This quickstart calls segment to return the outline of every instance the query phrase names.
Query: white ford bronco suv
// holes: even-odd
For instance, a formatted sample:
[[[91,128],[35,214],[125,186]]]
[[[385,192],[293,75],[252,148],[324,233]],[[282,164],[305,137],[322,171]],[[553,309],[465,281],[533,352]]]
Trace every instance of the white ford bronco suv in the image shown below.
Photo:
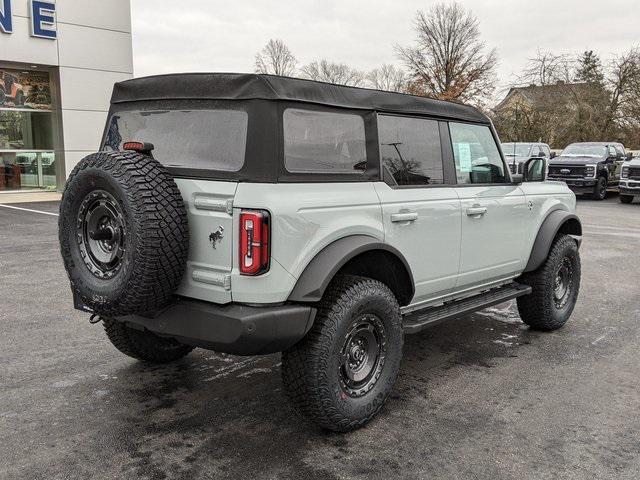
[[[379,411],[391,391],[400,368],[404,334],[515,298],[523,321],[532,328],[551,331],[565,325],[579,294],[581,224],[575,213],[575,196],[564,183],[546,181],[546,159],[534,158],[524,164],[521,175],[511,175],[490,120],[473,107],[420,97],[268,75],[240,74],[180,74],[136,79],[115,84],[101,151],[84,158],[69,176],[60,208],[59,233],[62,255],[71,283],[75,307],[92,314],[92,321],[102,320],[108,337],[119,351],[145,362],[170,362],[186,355],[195,347],[244,356],[282,352],[282,375],[286,394],[301,413],[325,428],[343,432],[364,425]]]

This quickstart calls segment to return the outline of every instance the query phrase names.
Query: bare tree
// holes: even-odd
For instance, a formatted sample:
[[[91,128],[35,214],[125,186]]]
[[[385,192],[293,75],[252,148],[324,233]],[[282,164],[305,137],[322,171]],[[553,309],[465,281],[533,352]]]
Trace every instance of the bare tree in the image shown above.
[[[555,84],[561,82],[570,83],[573,77],[573,61],[569,56],[561,54],[560,55],[547,51],[540,51],[539,49],[535,58],[530,58],[522,73],[517,78],[517,83],[524,85],[534,85],[543,86]]]
[[[393,65],[387,64],[383,64],[380,68],[376,68],[368,73],[366,78],[370,87],[377,89],[398,92],[406,92],[408,87],[408,77],[402,69],[397,68]]]
[[[607,120],[602,133],[608,133],[617,126],[624,129],[640,128],[640,48],[633,48],[627,52],[617,57],[612,61],[611,74],[606,82],[607,87],[610,92],[610,99]]]
[[[304,78],[338,84],[352,86],[361,86],[366,78],[364,73],[343,63],[335,63],[324,60],[311,62],[301,68],[301,73]]]
[[[415,19],[416,45],[409,47],[396,46],[396,52],[408,69],[411,77],[410,89],[413,93],[435,96],[442,99],[451,100],[469,101],[480,104],[491,95],[495,87],[495,69],[497,65],[497,55],[494,49],[485,54],[485,43],[480,39],[479,22],[471,12],[467,11],[458,3],[440,3],[431,8],[428,13],[418,11]]]
[[[255,72],[286,76],[293,76],[296,70],[297,60],[284,42],[279,39],[270,39],[262,50],[255,55]]]

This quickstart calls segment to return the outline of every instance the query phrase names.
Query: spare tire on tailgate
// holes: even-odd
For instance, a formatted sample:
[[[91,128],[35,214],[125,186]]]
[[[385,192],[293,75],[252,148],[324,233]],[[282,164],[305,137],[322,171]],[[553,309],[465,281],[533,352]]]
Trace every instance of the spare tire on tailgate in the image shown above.
[[[59,236],[63,260],[75,294],[96,313],[106,316],[115,316],[150,312],[165,306],[180,283],[186,266],[189,245],[187,212],[178,187],[164,166],[149,156],[133,152],[100,152],[86,157],[74,168],[67,182],[60,207]]]

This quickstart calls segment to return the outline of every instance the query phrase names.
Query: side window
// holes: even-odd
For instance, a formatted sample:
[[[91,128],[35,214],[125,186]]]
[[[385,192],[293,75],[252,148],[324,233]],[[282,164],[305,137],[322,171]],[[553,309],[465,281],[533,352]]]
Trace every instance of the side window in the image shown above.
[[[458,184],[467,184],[506,183],[508,179],[505,173],[505,167],[494,138],[488,126],[457,123],[449,123],[453,148]]]
[[[386,173],[392,177],[397,185],[429,185],[442,184],[444,180],[442,154],[438,121],[418,118],[384,115],[378,115],[378,130],[381,160]]]
[[[623,158],[625,155],[624,149],[622,147],[618,146],[614,147],[616,148],[617,155],[619,159]]]
[[[366,148],[364,120],[360,115],[325,111],[294,109],[286,109],[283,118],[284,140],[284,159],[285,167],[289,172],[306,173],[354,174],[366,170]]]
[[[550,148],[546,146],[543,146],[542,149],[542,151],[547,158],[550,158],[551,154]]]
[[[614,146],[609,146],[608,149],[608,156],[611,157],[616,157],[617,155],[617,154],[616,150]]]

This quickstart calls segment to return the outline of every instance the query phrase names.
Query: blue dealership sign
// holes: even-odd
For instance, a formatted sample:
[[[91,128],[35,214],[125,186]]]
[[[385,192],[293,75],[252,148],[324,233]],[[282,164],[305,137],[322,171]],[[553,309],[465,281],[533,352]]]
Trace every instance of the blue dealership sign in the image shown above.
[[[56,39],[57,33],[56,28],[55,11],[56,5],[52,1],[40,0],[30,0],[31,12],[31,35],[35,37],[51,39]]]
[[[30,34],[34,37],[49,39],[57,39],[56,14],[56,3],[52,0],[30,0]],[[0,32],[7,34],[13,34],[12,0],[0,0]]]

